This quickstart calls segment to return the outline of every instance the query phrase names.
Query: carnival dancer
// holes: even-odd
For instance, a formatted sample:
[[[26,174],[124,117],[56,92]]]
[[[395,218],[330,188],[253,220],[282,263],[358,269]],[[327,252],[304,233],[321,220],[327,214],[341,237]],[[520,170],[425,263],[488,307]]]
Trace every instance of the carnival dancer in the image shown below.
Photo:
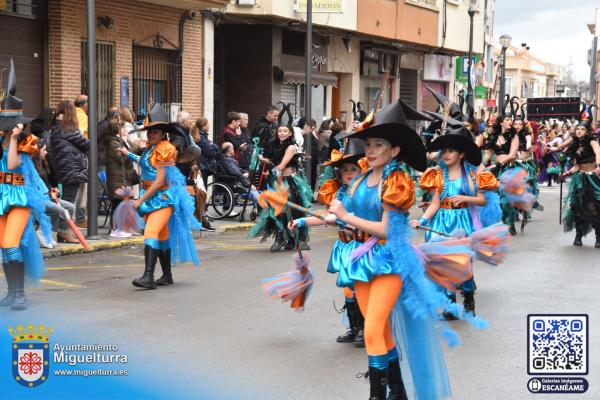
[[[46,189],[34,166],[30,156],[38,152],[37,137],[23,132],[24,125],[31,121],[23,116],[21,99],[16,97],[16,78],[13,62],[11,58],[8,77],[6,96],[0,104],[0,149],[1,153],[0,168],[0,243],[2,250],[3,271],[7,282],[8,293],[0,302],[0,306],[6,306],[15,311],[27,309],[27,300],[25,294],[25,277],[36,283],[43,276],[45,268],[34,226],[34,220],[39,223],[47,242],[51,239],[51,227],[49,219],[44,213],[45,207]]]
[[[364,142],[359,139],[348,139],[343,153],[336,150],[332,152],[331,159],[324,163],[335,170],[335,177],[324,182],[319,189],[318,202],[328,207],[333,199],[341,200],[347,210],[351,210],[351,200],[349,190],[352,182],[360,173],[368,168],[368,164],[364,154]],[[360,346],[364,346],[364,319],[358,305],[353,287],[343,287],[345,302],[343,309],[346,313],[349,323],[349,329],[345,334],[338,336],[336,340],[341,343],[355,343]],[[333,245],[327,268],[328,273],[337,274],[344,259],[349,256],[347,244],[352,241],[352,231],[347,225],[337,224],[339,237]],[[326,223],[323,219],[316,217],[307,217],[290,221],[289,227],[292,231],[300,227],[325,225]]]
[[[477,172],[482,160],[481,151],[473,140],[471,134],[464,125],[454,120],[454,125],[447,121],[445,133],[432,142],[429,147],[428,151],[442,151],[442,157],[438,167],[427,169],[420,180],[420,188],[432,193],[432,201],[420,219],[410,221],[411,226],[416,228],[423,226],[448,235],[459,232],[469,235],[476,230],[483,227],[479,213],[488,202],[482,191],[496,191],[498,183],[494,175],[488,171]],[[460,288],[464,297],[464,310],[475,314],[475,301],[474,297],[476,286],[473,276],[461,284]],[[437,239],[441,236],[428,230],[425,235],[426,241]],[[456,303],[456,291],[446,291],[451,303]],[[444,317],[449,320],[456,318],[451,312],[444,312]]]
[[[534,207],[540,211],[544,209],[537,201],[539,193],[538,185],[537,181],[538,169],[533,156],[534,133],[530,123],[525,124],[524,119],[516,118],[513,122],[513,127],[519,140],[519,144],[517,154],[515,161],[516,165],[519,166],[527,171],[527,182],[530,186],[535,197],[535,202]],[[526,224],[531,217],[529,212],[525,211],[521,211],[523,217],[521,227],[521,231],[523,231]]]
[[[297,150],[292,130],[286,125],[278,125],[277,130],[277,136],[267,147],[264,154],[258,156],[260,161],[270,166],[270,170],[267,186],[271,189],[286,188],[289,192],[289,200],[306,208],[311,207],[312,191],[304,176],[301,166],[300,155]],[[249,237],[254,237],[263,234],[263,242],[268,237],[274,235],[276,239],[269,250],[276,252],[286,249],[292,249],[299,245],[301,250],[310,250],[309,244],[308,227],[301,227],[297,238],[285,230],[291,219],[302,218],[304,214],[293,209],[290,213],[276,216],[272,207],[262,208],[257,222],[250,231]]]
[[[488,139],[486,146],[493,154],[496,162],[491,165],[494,172],[497,177],[501,177],[508,169],[514,166],[514,161],[517,156],[519,145],[519,139],[513,127],[513,121],[511,117],[504,115],[500,115],[495,121],[493,133]],[[516,229],[514,225],[518,217],[518,212],[516,208],[505,200],[506,194],[500,190],[500,195],[502,211],[502,220],[509,228],[511,235],[516,235]]]
[[[191,261],[196,267],[199,263],[197,253],[191,231],[200,229],[200,224],[194,215],[194,200],[187,191],[185,178],[175,166],[177,154],[186,151],[186,142],[189,146],[189,138],[178,136],[178,130],[168,123],[168,115],[159,104],[155,104],[148,115],[148,121],[142,129],[147,131],[148,147],[140,157],[124,148],[122,152],[141,167],[142,189],[140,197],[132,203],[139,214],[145,218],[144,241],[145,271],[142,276],[132,281],[133,286],[149,289],[156,289],[157,285],[161,286],[173,284],[171,264]],[[154,274],[157,260],[160,260],[163,275],[155,281]]]
[[[561,177],[571,176],[569,187],[569,193],[564,203],[565,211],[563,220],[565,233],[575,228],[576,232],[573,246],[582,246],[582,238],[594,228],[596,237],[595,248],[600,248],[600,146],[596,137],[590,130],[587,125],[579,124],[576,128],[572,144],[568,147],[568,153],[574,164],[571,169],[563,173]]]
[[[415,385],[416,399],[434,399],[450,397],[450,389],[446,369],[435,328],[435,312],[429,306],[435,303],[434,309],[447,301],[437,302],[443,295],[436,291],[424,273],[424,267],[410,241],[410,229],[406,216],[414,201],[415,185],[408,173],[401,169],[401,160],[420,171],[426,168],[425,148],[418,134],[408,126],[407,119],[428,119],[399,100],[367,118],[363,130],[351,136],[364,139],[370,169],[355,179],[350,188],[352,214],[347,210],[342,200],[332,200],[329,210],[340,221],[356,228],[354,240],[348,245],[355,248],[342,264],[337,279],[338,286],[345,287],[354,285],[359,306],[365,318],[365,342],[369,362],[370,400],[386,400],[386,383],[390,390],[390,399],[407,399],[395,343],[402,341]],[[396,337],[396,341],[392,335],[392,324]]]

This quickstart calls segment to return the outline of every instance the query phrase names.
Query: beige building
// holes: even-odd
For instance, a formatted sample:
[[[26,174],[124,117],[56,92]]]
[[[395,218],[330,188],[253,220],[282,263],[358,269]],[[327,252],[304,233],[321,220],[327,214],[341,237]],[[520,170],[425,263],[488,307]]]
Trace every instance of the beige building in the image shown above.
[[[520,47],[512,46],[507,49],[506,54],[506,68],[505,93],[512,97],[516,96],[523,100],[533,97],[561,96],[556,90],[561,81],[563,68],[558,65],[546,62],[532,54],[525,43]],[[497,56],[501,54],[501,49],[497,46],[495,50]]]
[[[313,12],[313,50],[317,56],[313,61],[312,115],[317,121],[325,116],[335,116],[348,126],[352,118],[351,99],[363,103],[367,112],[372,108],[375,94],[383,89],[382,105],[399,98],[419,109],[433,109],[435,102],[425,88],[423,82],[434,87],[447,95],[455,93],[454,80],[453,57],[467,54],[469,46],[469,2],[460,0],[313,0],[313,9],[330,12]],[[219,126],[223,115],[229,110],[246,111],[253,118],[264,111],[265,106],[279,101],[295,103],[294,114],[302,114],[304,75],[304,38],[306,15],[306,0],[231,0],[215,34],[215,126]],[[494,0],[479,0],[474,18],[473,54],[482,54],[485,48],[483,30],[487,8],[493,10]],[[236,65],[235,59],[246,60],[249,56],[253,64],[242,70]],[[239,96],[241,84],[250,96]],[[390,72],[386,82],[382,79],[386,70]]]

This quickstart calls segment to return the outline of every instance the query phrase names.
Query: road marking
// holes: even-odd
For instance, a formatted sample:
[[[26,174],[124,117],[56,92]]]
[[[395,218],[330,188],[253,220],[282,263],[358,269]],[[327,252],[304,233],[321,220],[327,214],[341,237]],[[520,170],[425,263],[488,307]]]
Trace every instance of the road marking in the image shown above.
[[[41,279],[40,282],[48,285],[64,287],[69,288],[84,288],[84,286],[80,285],[67,283],[65,282],[50,280],[45,279]]]

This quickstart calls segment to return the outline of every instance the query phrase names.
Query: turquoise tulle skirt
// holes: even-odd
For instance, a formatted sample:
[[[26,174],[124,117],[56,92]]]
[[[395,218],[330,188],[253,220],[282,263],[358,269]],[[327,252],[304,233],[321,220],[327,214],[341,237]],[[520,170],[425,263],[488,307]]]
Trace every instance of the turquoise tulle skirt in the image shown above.
[[[275,216],[273,208],[268,207],[261,210],[257,222],[251,229],[249,233],[249,237],[254,237],[262,235],[265,239],[280,230],[284,230],[290,220],[288,214],[284,212],[278,216]],[[312,190],[302,174],[300,172],[283,177],[283,182],[285,187],[289,192],[288,200],[307,208],[311,207],[312,194]],[[293,218],[299,218],[305,215],[295,210],[291,210],[291,214]],[[268,184],[268,190],[275,190],[275,179],[271,178]]]
[[[493,191],[482,191],[485,197],[487,202],[485,206],[477,207],[482,225],[482,227],[487,227],[495,224],[502,221],[502,210],[500,204],[500,198],[497,192]]]
[[[600,227],[600,178],[594,174],[589,174],[580,172],[573,175],[569,184],[569,192],[564,202],[563,223],[564,231],[567,232],[575,229],[583,235],[587,234],[595,227]]]

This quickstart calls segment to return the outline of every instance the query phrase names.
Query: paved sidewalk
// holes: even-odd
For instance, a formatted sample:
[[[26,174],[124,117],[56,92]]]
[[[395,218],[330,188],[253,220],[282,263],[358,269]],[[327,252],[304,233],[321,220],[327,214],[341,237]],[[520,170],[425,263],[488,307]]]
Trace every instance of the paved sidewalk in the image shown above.
[[[113,249],[124,247],[134,247],[143,245],[143,236],[133,236],[129,238],[113,238],[109,236],[109,227],[98,227],[98,240],[87,240],[92,252]],[[255,224],[252,222],[245,222],[241,223],[236,219],[212,220],[211,225],[217,230],[214,232],[194,232],[194,238],[209,237],[225,232],[243,230],[248,230]],[[69,244],[59,243],[51,249],[42,248],[43,258],[49,258],[67,255],[85,253],[84,248],[79,244]],[[104,216],[99,216],[99,226],[104,222]],[[81,229],[82,233],[86,235],[86,229]]]

